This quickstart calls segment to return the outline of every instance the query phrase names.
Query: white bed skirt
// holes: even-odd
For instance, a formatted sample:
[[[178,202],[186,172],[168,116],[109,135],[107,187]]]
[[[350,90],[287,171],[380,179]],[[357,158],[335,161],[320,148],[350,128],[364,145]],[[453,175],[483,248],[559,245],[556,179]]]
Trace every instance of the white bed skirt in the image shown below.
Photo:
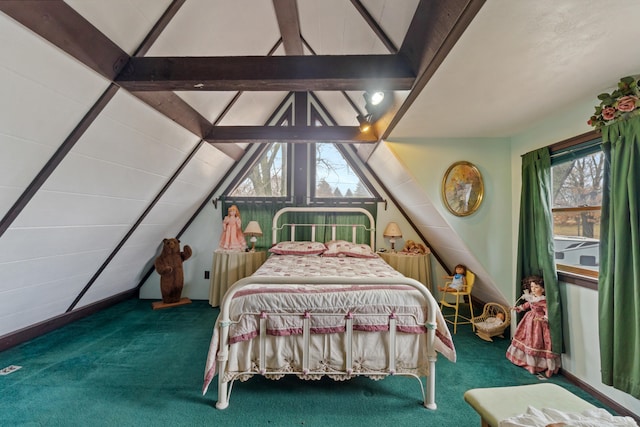
[[[264,373],[259,370],[260,349],[258,340],[243,341],[230,345],[228,362],[223,381],[227,382],[237,379],[245,381],[255,374],[260,374],[272,379],[278,379],[290,372],[300,372],[299,377],[303,379],[318,379],[324,375],[337,380],[343,380],[358,375],[365,375],[371,378],[378,379],[388,375],[389,358],[388,354],[389,344],[389,332],[372,333],[368,332],[354,331],[352,339],[352,375],[346,374],[345,347],[345,333],[315,334],[310,336],[309,368],[307,374],[302,374],[303,370],[302,366],[304,343],[302,335],[282,336],[278,337],[267,336],[265,340],[265,353],[269,355],[265,362]],[[426,341],[427,334],[412,334],[396,333],[396,372],[424,376],[429,374],[429,365]]]

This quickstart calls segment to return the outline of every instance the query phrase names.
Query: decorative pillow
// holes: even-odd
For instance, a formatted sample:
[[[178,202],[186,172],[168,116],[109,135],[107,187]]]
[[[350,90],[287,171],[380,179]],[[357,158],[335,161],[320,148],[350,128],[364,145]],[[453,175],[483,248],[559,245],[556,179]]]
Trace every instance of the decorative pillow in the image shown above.
[[[333,257],[342,256],[362,258],[376,258],[378,255],[374,253],[369,245],[365,244],[358,244],[341,240],[326,242],[327,249],[323,254],[323,256]]]
[[[269,252],[281,255],[318,255],[326,251],[326,247],[322,242],[300,241],[286,241],[284,242],[280,242],[269,249]]]

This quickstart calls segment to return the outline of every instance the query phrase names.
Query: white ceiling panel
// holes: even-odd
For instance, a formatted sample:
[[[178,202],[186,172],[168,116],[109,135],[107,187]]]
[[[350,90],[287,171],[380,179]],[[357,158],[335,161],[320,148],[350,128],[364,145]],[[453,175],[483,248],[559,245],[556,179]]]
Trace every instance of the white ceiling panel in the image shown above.
[[[166,117],[131,95],[123,91],[119,91],[102,113],[117,124],[123,131],[118,135],[126,135],[130,143],[142,144],[142,152],[154,152],[154,162],[161,159],[156,159],[155,155],[163,155],[163,150],[172,151],[175,159],[176,151],[187,154],[200,139]],[[153,148],[143,145],[151,142],[155,143]],[[166,163],[160,162],[159,168],[164,170]],[[113,123],[105,126],[114,126]],[[106,134],[111,135],[111,131]]]
[[[143,170],[74,154],[70,154],[65,158],[60,167],[55,170],[49,179],[43,186],[42,190],[63,193],[82,194],[88,196],[101,196],[134,200],[150,200],[159,191],[166,179],[165,177],[150,173]]]
[[[126,226],[131,224],[136,215],[144,209],[147,204],[145,200],[137,200],[123,197],[101,196],[88,193],[80,193],[49,191],[41,190],[36,195],[13,223],[12,227],[64,227],[76,225],[80,227],[114,225]]]
[[[363,0],[362,2],[370,14],[382,28],[395,45],[398,50],[401,46],[405,35],[410,24],[418,4],[419,0],[403,0],[401,3],[396,0]]]
[[[21,297],[28,299],[31,292],[35,293],[40,290],[33,289],[28,293],[22,293],[18,291],[11,294],[2,294],[0,300],[0,309],[0,337],[13,331],[20,330],[27,327],[55,317],[64,314],[66,310],[73,300],[73,295],[66,295],[68,290],[65,288],[66,282],[58,283],[58,287],[63,287],[64,297],[56,298],[52,300],[52,295],[40,292],[36,298],[32,298],[24,304],[12,304],[8,311],[5,303],[16,301]]]
[[[121,235],[127,227],[119,226],[84,227],[80,225],[64,227],[52,227],[45,230],[40,227],[10,228],[3,236],[9,243],[0,245],[0,263],[16,263],[22,260],[35,259],[47,257],[61,257],[66,255],[70,256],[84,252],[104,251],[109,247],[96,245],[96,242],[110,241],[113,235]],[[54,254],[51,253],[51,248],[41,243],[45,241],[65,242],[64,246],[59,244]]]
[[[149,51],[147,56],[227,56],[266,55],[280,37],[272,1],[268,0],[188,0],[180,9]]]
[[[494,0],[486,2],[433,77],[392,132],[390,140],[414,138],[507,137],[518,133],[556,112],[580,101],[591,98],[596,106],[598,94],[617,84],[618,78],[640,72],[640,43],[630,43],[621,49],[616,41],[637,40],[639,33],[636,25],[618,25],[631,17],[640,18],[640,2],[624,0],[587,1],[579,0],[563,1],[547,0],[527,1]],[[585,132],[590,130],[585,116]]]
[[[37,253],[42,256],[25,258],[24,260],[3,262],[0,265],[0,293],[16,288],[25,288],[69,277],[84,276],[91,275],[95,272],[97,263],[105,258],[108,252],[103,248],[102,250],[57,254],[53,256],[44,256],[42,251]],[[11,243],[16,242],[22,235],[19,231],[11,236]],[[10,245],[3,243],[2,253],[6,253]]]
[[[299,0],[298,5],[300,20],[300,26],[302,35],[316,54],[321,55],[339,55],[373,53],[389,53],[351,3],[341,0],[325,0],[321,1],[309,0]],[[398,7],[405,7],[399,3]]]
[[[357,116],[359,112],[355,110],[347,98],[347,96],[359,107],[361,113],[365,113],[364,104],[363,92],[348,92],[344,93],[340,92],[320,91],[314,92],[322,105],[329,113],[339,126],[353,126],[358,125]]]
[[[220,116],[233,99],[237,92],[208,92],[186,91],[177,91],[175,93],[197,111],[211,123],[219,119]]]
[[[239,99],[233,106],[227,115],[221,120],[220,125],[227,126],[256,125],[262,125],[266,123],[271,114],[287,95],[287,93],[274,91],[272,92],[243,92]]]
[[[68,4],[89,21],[99,30],[118,45],[123,50],[132,55],[172,1],[170,0],[64,0]]]
[[[0,12],[0,69],[24,78],[30,84],[23,84],[23,89],[29,89],[55,93],[56,101],[44,106],[51,109],[50,113],[56,114],[52,107],[57,106],[59,101],[64,98],[68,98],[67,102],[73,102],[86,106],[91,106],[98,97],[108,86],[108,82],[91,70],[53,46],[48,42]],[[2,86],[4,95],[4,75],[0,82]],[[15,83],[10,79],[7,88]],[[43,94],[42,98],[47,99],[51,95]],[[20,98],[10,98],[16,103]],[[71,121],[74,117],[69,117],[65,121]],[[37,109],[39,105],[31,105]],[[7,97],[3,95],[2,99]]]

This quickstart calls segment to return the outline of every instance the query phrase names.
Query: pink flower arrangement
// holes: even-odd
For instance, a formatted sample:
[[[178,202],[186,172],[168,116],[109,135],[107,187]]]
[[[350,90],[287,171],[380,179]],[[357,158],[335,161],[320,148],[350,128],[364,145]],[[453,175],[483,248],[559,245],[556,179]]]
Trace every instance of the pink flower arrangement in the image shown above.
[[[613,123],[620,120],[625,120],[631,117],[640,115],[640,80],[630,76],[622,78],[618,84],[618,88],[610,94],[604,93],[597,96],[601,103],[595,107],[595,114],[591,116],[587,123],[591,126],[599,129],[606,125]]]

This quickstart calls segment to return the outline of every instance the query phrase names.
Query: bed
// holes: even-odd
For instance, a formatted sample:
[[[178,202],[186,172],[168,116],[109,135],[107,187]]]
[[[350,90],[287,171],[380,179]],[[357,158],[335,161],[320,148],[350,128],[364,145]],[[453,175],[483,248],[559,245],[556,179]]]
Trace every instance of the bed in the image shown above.
[[[326,376],[339,382],[363,375],[376,380],[392,375],[413,377],[419,381],[425,408],[435,409],[435,365],[438,352],[455,363],[456,354],[452,339],[435,299],[424,285],[395,271],[373,251],[375,232],[373,216],[367,211],[359,208],[333,208],[332,212],[358,213],[365,216],[368,224],[346,225],[291,224],[283,221],[289,213],[318,212],[318,208],[284,208],[273,217],[273,244],[269,258],[251,277],[241,279],[229,288],[223,298],[213,332],[206,364],[203,395],[217,374],[218,382],[216,408],[221,409],[228,407],[231,387],[236,380],[245,381],[257,374],[276,380],[286,375],[295,375],[304,380],[316,380]],[[330,240],[326,243],[316,241],[318,227],[331,227]],[[302,241],[296,240],[296,228],[310,227],[311,239]],[[336,234],[339,227],[351,229],[351,240],[338,240]],[[368,244],[356,242],[356,235],[362,235],[361,227],[365,227],[369,240]],[[283,229],[289,228],[288,241],[278,242]]]

